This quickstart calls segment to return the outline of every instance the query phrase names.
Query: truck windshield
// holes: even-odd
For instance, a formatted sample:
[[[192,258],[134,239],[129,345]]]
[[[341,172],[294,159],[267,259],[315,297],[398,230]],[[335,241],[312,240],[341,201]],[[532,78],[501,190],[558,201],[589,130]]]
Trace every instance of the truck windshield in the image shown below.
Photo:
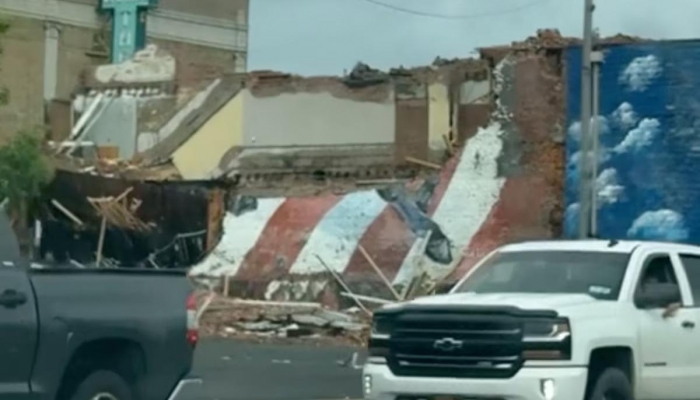
[[[626,253],[571,251],[524,251],[522,252],[502,252],[494,254],[454,291],[456,292],[495,293],[539,293],[588,294],[600,300],[617,300],[630,255]]]

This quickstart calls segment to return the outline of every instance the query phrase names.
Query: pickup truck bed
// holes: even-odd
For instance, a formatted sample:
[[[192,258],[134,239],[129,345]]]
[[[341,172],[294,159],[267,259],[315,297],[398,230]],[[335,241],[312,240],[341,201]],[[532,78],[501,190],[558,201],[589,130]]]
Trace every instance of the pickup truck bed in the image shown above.
[[[99,270],[35,270],[7,261],[0,268],[0,398],[83,399],[92,389],[83,387],[87,378],[99,371],[106,373],[91,377],[87,385],[97,388],[127,385],[129,391],[117,393],[117,400],[143,399],[167,399],[185,383],[194,382],[186,379],[191,368],[196,334],[192,334],[192,319],[188,320],[188,304],[192,290],[184,271],[158,271],[109,269]],[[116,385],[105,381],[123,380]]]

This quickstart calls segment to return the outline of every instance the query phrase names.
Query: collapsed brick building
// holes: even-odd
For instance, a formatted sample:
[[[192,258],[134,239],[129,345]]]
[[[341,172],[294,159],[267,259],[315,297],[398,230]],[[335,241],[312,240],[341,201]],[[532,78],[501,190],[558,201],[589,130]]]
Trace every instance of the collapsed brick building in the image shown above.
[[[11,26],[2,39],[4,53],[0,62],[0,86],[10,90],[10,104],[0,109],[0,139],[23,129],[41,128],[53,112],[63,113],[70,105],[74,92],[81,82],[81,71],[86,67],[110,63],[110,46],[111,16],[107,9],[103,9],[101,0],[13,0],[0,2],[0,17]],[[226,72],[244,72],[247,62],[248,0],[207,0],[194,2],[187,0],[160,0],[155,8],[143,11],[141,17],[146,23],[146,44],[154,44],[167,51],[178,60],[177,85],[188,87]]]

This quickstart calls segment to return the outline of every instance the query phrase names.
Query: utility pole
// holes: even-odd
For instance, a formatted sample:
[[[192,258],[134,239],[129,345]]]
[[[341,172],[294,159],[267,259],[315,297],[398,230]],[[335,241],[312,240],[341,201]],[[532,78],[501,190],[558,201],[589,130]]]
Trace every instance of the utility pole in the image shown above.
[[[603,62],[603,54],[597,45],[599,37],[596,31],[594,37],[593,50],[591,54],[592,72],[592,124],[591,128],[593,145],[592,146],[591,189],[591,203],[590,234],[594,237],[598,237],[598,190],[597,183],[598,171],[599,149],[600,124],[599,120],[600,108],[600,81],[601,65]]]
[[[584,23],[582,55],[581,110],[581,129],[580,146],[579,171],[579,222],[578,231],[580,239],[584,239],[590,236],[590,203],[591,171],[589,166],[589,162],[596,162],[590,159],[591,151],[591,135],[590,128],[592,109],[592,66],[591,59],[593,36],[593,17],[594,5],[593,0],[584,0]]]

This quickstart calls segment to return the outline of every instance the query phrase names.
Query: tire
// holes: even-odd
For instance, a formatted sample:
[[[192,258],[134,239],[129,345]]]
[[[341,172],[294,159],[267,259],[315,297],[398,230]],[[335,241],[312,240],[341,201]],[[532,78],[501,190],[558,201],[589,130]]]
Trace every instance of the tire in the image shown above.
[[[634,400],[631,385],[627,376],[620,370],[616,368],[608,368],[598,375],[590,393],[586,400]]]
[[[71,400],[134,400],[132,390],[129,385],[122,377],[115,373],[110,371],[96,371],[88,376],[85,380],[80,383],[71,398]],[[97,396],[103,394],[102,398]]]

